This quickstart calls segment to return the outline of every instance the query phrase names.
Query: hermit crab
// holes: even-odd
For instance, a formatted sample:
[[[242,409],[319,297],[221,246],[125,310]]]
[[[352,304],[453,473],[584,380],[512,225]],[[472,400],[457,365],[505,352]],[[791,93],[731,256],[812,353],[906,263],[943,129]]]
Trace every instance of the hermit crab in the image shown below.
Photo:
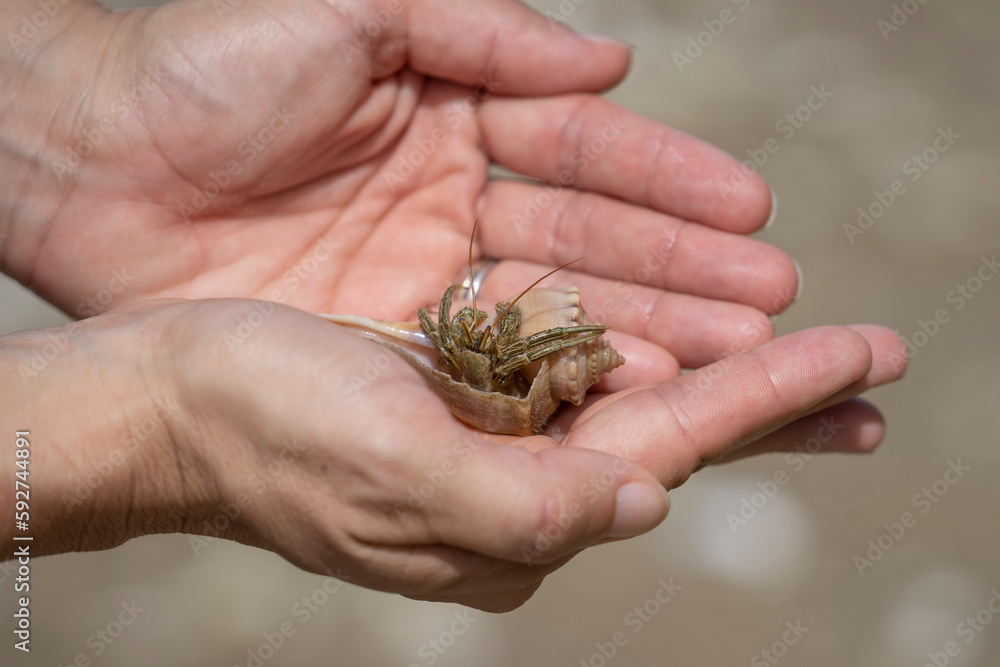
[[[564,400],[579,406],[588,390],[603,375],[626,361],[602,337],[608,327],[588,323],[577,288],[534,288],[553,270],[517,296],[497,304],[492,319],[487,312],[477,309],[474,288],[471,306],[465,306],[451,317],[453,295],[460,285],[449,285],[439,303],[436,322],[426,308],[418,310],[418,322],[391,322],[353,316],[321,315],[330,322],[353,327],[396,353],[420,373],[433,391],[443,400],[454,416],[468,425],[489,432],[524,436],[540,433]],[[426,354],[409,352],[416,347]],[[471,246],[470,242],[470,287],[471,283]]]

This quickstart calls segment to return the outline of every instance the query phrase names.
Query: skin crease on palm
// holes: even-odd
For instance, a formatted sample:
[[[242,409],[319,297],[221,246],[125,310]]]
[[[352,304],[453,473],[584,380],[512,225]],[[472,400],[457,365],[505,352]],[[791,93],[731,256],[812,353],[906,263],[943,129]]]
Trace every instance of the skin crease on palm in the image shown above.
[[[2,88],[16,92],[0,106],[5,178],[0,185],[3,270],[72,315],[120,269],[132,276],[109,313],[84,321],[64,356],[33,385],[33,408],[4,393],[4,419],[69,405],[48,439],[62,445],[32,455],[51,485],[38,493],[56,511],[60,488],[109,455],[117,434],[165,399],[176,406],[116,479],[101,487],[87,506],[53,519],[48,551],[108,548],[142,533],[203,530],[203,520],[245,490],[246,477],[281,456],[288,441],[299,443],[283,484],[250,506],[223,536],[276,551],[305,569],[422,599],[449,600],[492,611],[511,610],[527,600],[545,577],[587,546],[648,531],[666,517],[669,490],[706,463],[795,448],[817,432],[824,418],[842,425],[824,451],[869,452],[883,439],[883,419],[858,393],[903,376],[905,357],[896,334],[879,326],[819,327],[774,339],[769,317],[792,302],[798,286],[795,266],[782,251],[745,236],[763,226],[772,212],[770,189],[755,176],[724,198],[719,190],[739,164],[718,149],[596,97],[624,77],[631,53],[612,40],[580,36],[510,0],[379,2],[246,0],[223,14],[210,2],[185,0],[153,10],[111,13],[90,2],[71,2],[24,54],[4,53]],[[382,348],[306,313],[334,312],[410,321],[464,272],[472,223],[479,219],[474,255],[499,258],[479,295],[486,304],[511,296],[556,265],[587,257],[543,284],[580,286],[584,304],[604,304],[656,248],[663,263],[631,295],[628,306],[605,312],[608,336],[629,362],[604,379],[585,405],[562,412],[545,435],[521,439],[478,435],[454,420],[411,368],[393,362],[362,391],[350,384]],[[86,130],[110,115],[116,127],[69,173],[53,169]],[[261,306],[247,298],[282,302],[244,343],[227,351],[223,335]],[[1,338],[0,358],[12,374],[38,344],[38,333]],[[566,190],[526,226],[510,223],[529,201],[561,178]],[[572,156],[612,124],[623,132],[582,170]],[[419,507],[408,506],[408,490],[450,464],[448,481]],[[205,207],[195,206],[195,195],[232,162],[239,167]],[[118,118],[114,104],[146,80],[142,101]],[[610,469],[615,481],[592,501],[586,483]],[[270,125],[272,138],[251,156],[238,148]],[[524,182],[488,179],[491,162],[524,176]],[[81,395],[65,388],[91,382],[95,372],[108,391]],[[399,167],[422,145],[423,164],[403,179]],[[363,28],[373,16],[389,18],[366,38]],[[305,280],[287,278],[319,256]],[[552,546],[526,553],[542,534]],[[586,511],[560,523],[574,502]]]

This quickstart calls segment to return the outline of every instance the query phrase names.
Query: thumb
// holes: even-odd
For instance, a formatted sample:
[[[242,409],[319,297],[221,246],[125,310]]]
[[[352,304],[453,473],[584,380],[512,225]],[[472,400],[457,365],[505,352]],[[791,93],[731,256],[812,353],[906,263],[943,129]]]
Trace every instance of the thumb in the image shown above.
[[[486,0],[479,2],[451,0],[415,0],[409,9],[405,37],[409,65],[418,72],[464,85],[481,86],[489,93],[505,95],[547,95],[602,90],[617,84],[626,74],[630,57],[629,48],[610,39],[580,35],[561,22],[541,14],[515,0]],[[407,4],[400,0],[389,0],[383,4],[388,12]],[[372,52],[387,59],[394,56],[393,49],[373,48]],[[385,37],[398,39],[401,35],[391,27],[383,32]]]
[[[517,562],[549,563],[608,539],[632,537],[649,531],[663,521],[669,509],[667,492],[651,473],[639,466],[605,453],[587,449],[554,447],[535,453],[513,446],[486,446],[478,449],[428,501],[422,511],[429,529],[444,543],[493,557]]]

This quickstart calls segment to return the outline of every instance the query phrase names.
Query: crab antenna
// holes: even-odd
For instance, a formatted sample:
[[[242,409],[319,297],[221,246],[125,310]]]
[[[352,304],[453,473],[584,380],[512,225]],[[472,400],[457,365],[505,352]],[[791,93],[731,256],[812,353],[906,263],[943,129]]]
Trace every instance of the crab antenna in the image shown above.
[[[546,278],[563,269],[575,263],[585,259],[585,257],[581,257],[564,264],[544,275],[533,283],[523,291],[514,299],[508,305],[495,321],[497,324],[503,319],[520,298]],[[492,331],[491,327],[487,326],[484,336],[480,343],[485,343],[490,336]],[[478,347],[482,348],[482,344]]]
[[[469,286],[472,293],[472,306],[474,322],[473,328],[475,328],[477,319],[476,308],[476,295],[474,281],[474,277],[472,261],[473,248],[475,233],[478,223],[478,219],[476,217],[470,238],[469,253]]]

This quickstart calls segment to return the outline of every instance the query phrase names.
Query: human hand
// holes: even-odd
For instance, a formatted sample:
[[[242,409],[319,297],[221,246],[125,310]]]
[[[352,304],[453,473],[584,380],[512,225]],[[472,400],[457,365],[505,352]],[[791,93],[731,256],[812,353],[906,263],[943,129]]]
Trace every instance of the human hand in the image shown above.
[[[418,306],[436,303],[445,287],[462,274],[473,219],[480,219],[476,254],[501,259],[484,286],[483,300],[507,298],[556,265],[586,255],[585,259],[551,281],[580,285],[584,304],[616,331],[614,342],[631,361],[618,375],[636,382],[659,381],[772,337],[768,317],[794,300],[797,272],[784,252],[742,235],[762,227],[771,210],[770,190],[757,176],[741,176],[738,161],[703,143],[588,94],[616,84],[626,73],[629,49],[607,40],[584,38],[511,0],[475,3],[359,1],[338,4],[245,0],[241,3],[176,1],[158,9],[108,13],[95,5],[71,4],[58,18],[68,24],[33,41],[31,67],[46,74],[25,79],[49,88],[19,97],[18,126],[47,131],[44,149],[20,152],[36,158],[0,189],[9,236],[2,249],[5,270],[77,317],[143,298],[244,296],[283,302],[306,310],[413,320]],[[556,187],[487,178],[490,161]]]
[[[766,316],[791,303],[796,272],[784,253],[739,235],[761,227],[771,208],[767,188],[756,176],[725,198],[718,187],[731,182],[735,161],[698,142],[589,96],[561,95],[611,86],[624,72],[628,54],[620,46],[578,38],[510,3],[476,5],[476,15],[413,10],[378,33],[365,74],[343,66],[357,15],[343,22],[302,5],[243,2],[235,13],[215,18],[208,3],[177,3],[155,11],[108,15],[87,9],[39,59],[76,58],[81,70],[66,73],[94,92],[90,107],[60,116],[33,179],[12,178],[14,197],[5,196],[5,269],[72,313],[103,289],[116,269],[132,276],[114,304],[152,296],[258,296],[308,309],[408,319],[461,273],[472,219],[480,218],[480,253],[504,260],[490,273],[482,296],[487,302],[508,296],[557,263],[586,253],[588,259],[550,282],[578,284],[630,362],[604,384],[614,394],[582,414],[570,410],[552,428],[568,433],[563,450],[545,436],[478,450],[460,477],[436,491],[408,529],[401,531],[385,516],[374,534],[335,529],[325,507],[299,504],[322,464],[298,471],[300,486],[246,514],[227,536],[273,548],[309,570],[327,572],[346,562],[351,580],[412,595],[501,610],[523,602],[544,576],[580,548],[610,536],[615,504],[606,494],[544,549],[537,548],[562,499],[582,496],[582,486],[618,460],[590,449],[606,450],[643,464],[671,487],[739,442],[792,421],[740,452],[787,448],[815,429],[820,413],[792,420],[892,377],[883,359],[892,342],[884,330],[865,330],[879,354],[866,377],[866,342],[837,328],[796,334],[671,382],[681,365],[695,367],[771,338]],[[171,477],[172,502],[155,502],[145,495],[94,534],[107,546],[142,532],[197,529],[247,484],[233,475],[263,473],[284,451],[278,409],[300,395],[275,382],[280,367],[266,365],[268,349],[298,354],[302,336],[329,336],[329,344],[346,341],[329,324],[278,326],[256,358],[236,379],[232,372],[203,380],[201,412],[181,422],[180,462],[192,475]],[[364,444],[430,453],[386,474],[362,466],[391,464],[391,455],[360,460],[355,471],[372,475],[349,499],[369,504],[344,510],[361,526],[402,491],[383,480],[422,482],[455,443],[424,433]],[[469,434],[411,379],[380,395],[391,400],[368,417],[432,411],[436,432]],[[835,408],[847,423],[826,448],[862,452],[881,438],[881,420],[863,403],[849,402]],[[565,164],[575,168],[549,207],[543,207],[545,187],[486,179],[490,159],[531,177],[558,182]],[[51,168],[110,113],[117,125],[70,173]],[[145,80],[157,74],[143,101],[121,120],[114,115],[117,97]],[[619,115],[625,131],[592,160],[582,154]],[[233,159],[240,169],[200,211],[192,190],[207,191]],[[533,479],[538,487],[514,486],[515,501],[496,509],[492,489],[512,480]],[[488,49],[489,15],[505,16],[519,27]],[[145,471],[149,494],[159,494],[165,458],[149,457]],[[430,138],[423,165],[400,183],[392,176]],[[239,147],[267,127],[274,137],[250,158]],[[481,104],[467,103],[481,74],[497,85]],[[90,57],[99,43],[107,68],[98,84]],[[119,508],[128,493],[101,494],[100,508]],[[354,429],[387,428],[388,420],[348,421]],[[231,447],[207,450],[207,434],[226,436]],[[527,225],[517,223],[531,201],[543,208]],[[268,128],[286,101],[295,118]],[[684,383],[712,380],[701,394],[683,393]],[[756,391],[773,376],[775,395],[761,400]],[[321,445],[331,433],[314,426],[308,442]],[[235,424],[244,413],[255,426],[242,434]],[[496,514],[496,525],[480,525],[487,508]],[[27,189],[32,206],[11,205]],[[664,513],[662,506],[645,517],[649,526]],[[208,358],[200,368],[206,375],[218,369]],[[289,32],[272,30],[279,15]],[[454,506],[477,509],[457,518]],[[161,520],[186,516],[185,526]],[[386,496],[365,496],[368,486]],[[122,41],[100,39],[113,31]]]
[[[411,367],[388,351],[354,333],[296,309],[249,300],[159,301],[131,306],[59,328],[0,337],[0,370],[14,380],[0,388],[0,427],[27,431],[30,441],[32,555],[107,549],[144,534],[174,532],[227,538],[276,551],[298,566],[360,585],[426,599],[453,600],[496,611],[512,608],[527,599],[545,576],[579,550],[610,536],[626,537],[650,530],[667,514],[667,493],[649,471],[598,451],[559,449],[546,438],[538,438],[534,452],[504,444],[512,439],[475,432],[456,421]],[[0,533],[7,554],[14,553],[11,521]],[[236,348],[228,340],[248,322],[254,323]],[[573,505],[573,525],[550,523]],[[554,543],[535,559],[530,550],[549,537]],[[0,499],[0,510],[14,514],[12,493]],[[0,471],[12,475],[13,452],[8,452]],[[207,541],[192,537],[195,554],[207,547]],[[611,478],[592,485],[587,480],[609,474]],[[622,487],[632,506],[618,500]]]
[[[669,382],[619,392],[560,420],[569,427],[562,447],[548,435],[519,438],[481,434],[457,422],[411,367],[371,341],[295,309],[254,301],[210,300],[134,307],[85,321],[64,356],[40,377],[31,404],[45,403],[50,412],[67,401],[70,436],[45,431],[67,427],[49,420],[36,434],[37,442],[63,443],[68,459],[47,451],[36,461],[35,514],[54,518],[58,530],[37,542],[48,550],[107,548],[148,532],[180,531],[228,538],[273,550],[309,571],[335,574],[353,583],[422,599],[448,600],[491,611],[510,610],[527,600],[545,577],[586,546],[643,533],[660,522],[668,509],[661,484],[674,489],[699,467],[722,456],[784,449],[802,442],[802,433],[816,433],[818,418],[846,425],[823,444],[828,451],[866,451],[881,437],[879,416],[856,401],[825,408],[894,377],[887,354],[897,350],[880,329],[822,328],[792,334]],[[85,500],[66,513],[65,491],[77,487],[122,444],[114,429],[92,427],[123,412],[125,425],[148,422],[139,405],[157,415],[157,424]],[[100,372],[104,393],[88,392],[82,379]],[[4,399],[4,422],[21,409],[13,395]],[[227,340],[246,323],[254,323],[235,348]],[[109,336],[116,352],[107,363],[100,351]],[[109,400],[116,410],[101,409],[94,400]],[[81,390],[65,397],[67,382]],[[769,432],[735,453],[733,448]],[[155,405],[175,406],[158,414]]]

